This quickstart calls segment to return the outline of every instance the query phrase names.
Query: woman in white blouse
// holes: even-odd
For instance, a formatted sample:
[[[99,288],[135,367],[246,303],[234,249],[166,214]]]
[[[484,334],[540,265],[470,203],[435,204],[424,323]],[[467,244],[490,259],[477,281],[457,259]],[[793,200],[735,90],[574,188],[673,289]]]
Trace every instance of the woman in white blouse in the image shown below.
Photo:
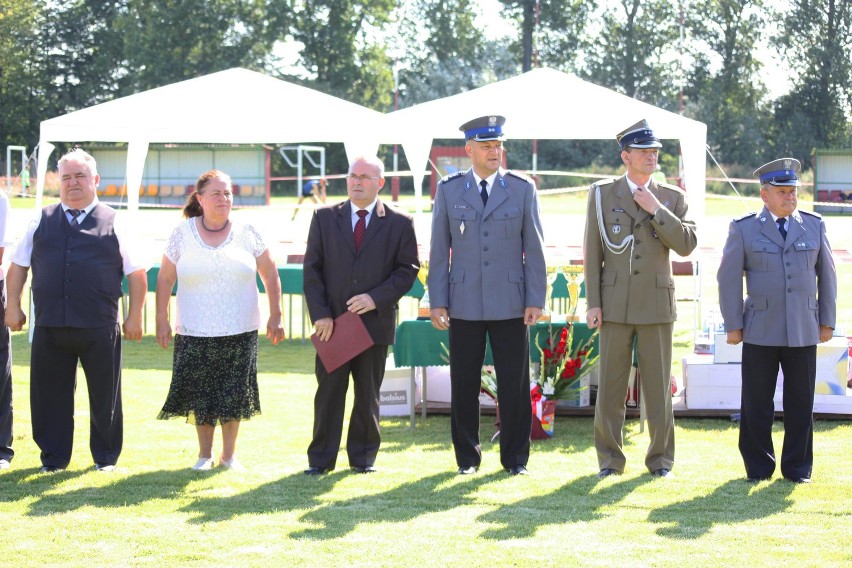
[[[156,291],[156,332],[158,344],[165,349],[172,341],[172,329],[169,316],[170,299],[175,283],[179,280],[176,302],[177,310],[172,381],[166,401],[157,419],[183,417],[196,426],[199,445],[198,461],[192,468],[196,470],[209,470],[214,466],[213,445],[215,425],[221,424],[223,446],[218,465],[228,469],[244,469],[234,456],[240,422],[260,413],[257,379],[257,339],[260,320],[256,272],[261,276],[269,302],[269,317],[265,334],[274,345],[284,338],[280,304],[281,288],[277,270],[268,248],[258,232],[250,224],[230,222],[229,216],[233,203],[232,181],[228,175],[218,170],[211,170],[201,175],[183,210],[186,219],[173,230],[161,262]]]

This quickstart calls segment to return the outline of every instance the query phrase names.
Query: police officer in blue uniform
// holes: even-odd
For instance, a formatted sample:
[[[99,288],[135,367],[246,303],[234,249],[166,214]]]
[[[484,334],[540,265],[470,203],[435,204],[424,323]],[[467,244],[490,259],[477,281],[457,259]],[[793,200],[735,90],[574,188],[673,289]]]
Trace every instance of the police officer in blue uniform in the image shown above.
[[[831,339],[836,319],[837,276],[825,225],[820,215],[796,209],[800,162],[792,158],[784,158],[764,164],[753,173],[761,183],[760,195],[765,204],[762,212],[749,214],[732,221],[717,276],[720,305],[729,344],[742,344],[742,392],[739,448],[744,461],[748,482],[770,479],[775,469],[776,459],[771,436],[774,414],[773,400],[779,366],[783,372],[783,405],[785,434],[781,456],[781,474],[789,481],[810,484],[813,459],[812,443],[813,439],[812,413],[815,387],[816,345]],[[743,298],[743,273],[746,281],[746,294]]]
[[[465,148],[473,166],[468,170],[445,177],[438,185],[433,210],[428,288],[430,293],[431,321],[435,328],[449,331],[451,383],[451,429],[459,475],[473,474],[480,467],[479,410],[480,379],[487,339],[491,344],[497,378],[500,413],[500,454],[502,467],[512,475],[525,475],[529,455],[531,418],[528,326],[535,324],[541,314],[545,299],[546,279],[542,227],[535,185],[529,178],[502,168],[503,150],[502,144],[504,117],[493,115],[475,119],[461,126],[466,140]]]

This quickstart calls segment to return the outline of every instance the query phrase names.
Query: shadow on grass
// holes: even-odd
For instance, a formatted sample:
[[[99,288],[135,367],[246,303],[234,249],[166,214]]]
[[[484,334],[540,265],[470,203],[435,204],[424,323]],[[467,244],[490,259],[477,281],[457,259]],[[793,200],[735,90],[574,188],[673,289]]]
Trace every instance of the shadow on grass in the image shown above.
[[[26,499],[32,496],[40,495],[58,485],[64,482],[80,476],[87,472],[80,470],[68,471],[68,470],[52,473],[40,473],[40,468],[28,468],[24,469],[11,469],[0,475],[0,502],[12,502]]]
[[[603,518],[604,514],[601,510],[619,503],[640,486],[653,481],[653,477],[646,475],[624,479],[604,486],[596,492],[592,491],[598,483],[611,483],[598,480],[595,473],[578,478],[550,493],[503,505],[494,510],[479,516],[477,520],[499,525],[483,532],[482,537],[490,540],[525,539],[534,536],[537,530],[548,524],[559,525],[569,522],[588,522]]]
[[[744,479],[736,479],[727,482],[708,495],[654,509],[649,515],[648,521],[666,525],[655,529],[658,535],[673,539],[696,539],[702,537],[718,524],[730,525],[763,518],[780,513],[789,508],[793,504],[789,497],[795,487],[794,483],[777,478],[773,483],[755,488]]]
[[[128,506],[134,506],[154,499],[175,499],[181,497],[187,485],[203,477],[214,475],[222,468],[218,468],[212,472],[197,472],[182,470],[155,471],[120,477],[121,473],[96,475],[116,476],[116,481],[102,486],[92,486],[56,494],[43,495],[29,507],[28,516],[43,516],[77,510],[85,506],[122,508]],[[64,473],[55,473],[57,480],[61,480],[68,474]]]
[[[445,511],[472,504],[473,499],[471,495],[483,485],[506,477],[505,473],[499,472],[483,475],[463,476],[465,480],[439,487],[460,476],[451,472],[443,472],[424,477],[414,482],[403,484],[387,492],[327,503],[304,514],[299,520],[316,526],[292,533],[290,537],[318,540],[328,540],[346,536],[360,524],[409,521],[421,515]]]
[[[401,485],[389,491],[327,502],[318,499],[324,494],[332,492],[335,484],[345,477],[358,474],[341,471],[315,478],[299,473],[266,484],[241,494],[218,497],[200,498],[185,506],[182,511],[199,514],[189,522],[200,523],[225,521],[239,515],[261,514],[284,511],[309,510],[300,517],[301,521],[315,526],[290,534],[290,538],[302,538],[325,540],[343,537],[363,523],[408,521],[421,515],[447,510],[468,504],[471,499],[469,495],[483,485],[505,475],[501,473],[479,476],[440,488],[457,475],[452,472],[443,472]]]

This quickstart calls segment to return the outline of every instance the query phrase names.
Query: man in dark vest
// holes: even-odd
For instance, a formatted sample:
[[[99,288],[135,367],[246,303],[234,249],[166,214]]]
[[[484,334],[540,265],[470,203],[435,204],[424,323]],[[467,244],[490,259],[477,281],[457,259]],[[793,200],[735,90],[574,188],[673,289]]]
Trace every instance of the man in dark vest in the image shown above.
[[[128,278],[130,302],[123,328],[126,339],[142,341],[142,308],[147,285],[144,265],[132,251],[131,237],[116,219],[116,211],[99,203],[96,191],[99,179],[94,158],[80,149],[74,149],[59,160],[60,203],[47,206],[31,224],[15,249],[7,278],[8,304],[5,320],[11,330],[20,331],[27,320],[21,306],[22,293],[30,266],[33,272],[32,287],[35,311],[31,357],[31,409],[34,440],[41,450],[42,472],[65,470],[71,459],[74,425],[73,415],[77,363],[81,364],[86,375],[90,404],[90,448],[97,471],[113,471],[122,448],[123,430],[121,395],[121,332],[118,322],[118,306],[123,274]]]

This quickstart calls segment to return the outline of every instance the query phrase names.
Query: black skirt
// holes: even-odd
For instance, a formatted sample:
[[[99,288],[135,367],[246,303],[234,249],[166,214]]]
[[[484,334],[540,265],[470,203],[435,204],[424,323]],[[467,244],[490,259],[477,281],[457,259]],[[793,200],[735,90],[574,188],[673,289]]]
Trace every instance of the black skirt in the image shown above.
[[[219,337],[202,337],[175,335],[174,348],[173,375],[166,401],[157,419],[185,417],[188,423],[198,425],[214,425],[236,420],[247,420],[261,412],[257,379],[258,336],[257,330],[236,335]]]

